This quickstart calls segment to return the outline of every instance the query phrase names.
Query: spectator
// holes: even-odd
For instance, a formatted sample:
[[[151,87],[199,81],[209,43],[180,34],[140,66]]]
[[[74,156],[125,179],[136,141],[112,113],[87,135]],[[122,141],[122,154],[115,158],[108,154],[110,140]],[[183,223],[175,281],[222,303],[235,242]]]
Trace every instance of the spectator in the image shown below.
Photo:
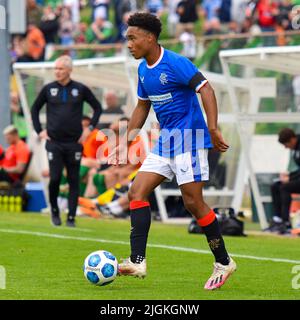
[[[16,35],[15,37],[14,35],[12,42],[11,55],[12,63],[17,62],[21,62],[23,61],[23,57],[25,57],[26,45],[26,39],[25,37],[20,35]],[[29,59],[25,59],[26,62]]]
[[[68,8],[70,10],[71,14],[72,21],[73,25],[77,25],[80,21],[80,1],[78,0],[64,0],[63,2],[64,6]]]
[[[234,1],[230,0],[221,0],[221,3],[219,11],[219,18],[221,23],[223,24],[227,24],[231,22],[231,16],[232,2]]]
[[[86,43],[87,42],[86,35],[88,29],[88,25],[84,22],[81,22],[78,26],[77,30],[75,31],[74,38],[75,43],[80,44]]]
[[[168,14],[168,34],[173,37],[176,35],[176,31],[177,25],[179,21],[179,16],[177,13],[177,9],[178,3],[182,0],[168,0],[168,4],[167,8]]]
[[[146,10],[152,14],[159,16],[160,16],[163,11],[164,7],[163,5],[163,1],[161,0],[146,0],[145,5]]]
[[[125,27],[127,30],[127,24],[128,16],[129,12],[136,11],[136,1],[134,0],[114,0],[115,23],[115,25],[118,31],[116,38],[116,43],[117,41],[121,41],[123,42],[125,38],[124,35]]]
[[[120,41],[121,42],[126,42],[126,33],[128,26],[127,22],[131,14],[130,12],[125,12],[127,13],[124,13],[122,22],[120,26],[119,27],[118,31],[118,35],[116,39],[116,42]]]
[[[122,110],[120,102],[118,97],[114,91],[109,91],[105,94],[105,98],[106,108],[103,112],[103,113],[110,114],[124,114],[124,111]]]
[[[73,34],[75,27],[72,21],[71,13],[69,9],[70,8],[64,7],[61,14],[60,21],[59,35],[61,44],[64,45],[71,45],[74,43]]]
[[[279,136],[278,141],[286,147],[292,151],[292,156],[299,169],[293,172],[280,174],[280,179],[274,183],[271,187],[272,200],[274,213],[273,219],[270,226],[267,230],[273,232],[286,233],[291,227],[289,214],[291,202],[291,193],[300,193],[300,136],[295,134],[293,130],[288,128],[284,128],[279,132]]]
[[[100,17],[104,20],[107,21],[109,18],[109,10],[110,0],[92,0],[92,6],[93,10],[92,19],[94,21],[98,18],[96,17]]]
[[[112,35],[113,31],[112,25],[109,21],[105,21],[101,16],[96,16],[95,20],[91,25],[87,32],[86,37],[88,43],[110,43],[112,39]]]
[[[43,11],[43,15],[41,19],[40,25],[40,29],[42,32],[44,36],[46,43],[47,44],[51,44],[55,43],[59,28],[59,25],[58,18],[51,7],[52,6],[46,6]]]
[[[202,4],[202,13],[205,17],[206,19],[204,25],[205,34],[208,35],[221,32],[220,31],[221,26],[220,25],[219,12],[221,5],[221,0],[204,0]]]
[[[231,9],[231,14],[230,12],[231,18],[231,20],[237,22],[239,26],[241,26],[246,17],[246,9],[249,2],[248,0],[232,0]]]
[[[294,5],[292,4],[291,0],[283,0],[279,2],[278,10],[279,12],[276,18],[277,25],[279,25],[284,30],[288,30],[292,29],[291,22],[291,12],[293,8]]]
[[[29,24],[33,24],[37,26],[39,26],[40,21],[43,14],[43,12],[41,6],[36,3],[36,0],[27,0],[27,9],[26,7],[27,13],[27,23]]]
[[[9,183],[13,185],[17,184],[20,180],[22,174],[23,174],[30,159],[30,152],[29,148],[25,142],[19,138],[18,130],[12,124],[4,129],[3,133],[6,141],[9,146],[5,151],[5,154],[3,154],[3,149],[0,144],[0,181],[4,181]]]
[[[198,19],[197,8],[196,1],[194,0],[183,0],[178,3],[177,9],[176,11],[179,16],[179,23],[177,27],[177,31],[176,33],[177,37],[187,28],[193,31],[194,29],[194,24]]]
[[[183,45],[183,49],[181,53],[183,55],[190,59],[192,62],[196,57],[196,50],[197,44],[195,35],[191,32],[193,31],[187,29],[180,35],[179,40]]]
[[[264,32],[275,32],[276,17],[278,14],[278,4],[271,0],[260,0],[258,3],[256,10],[257,10],[258,18],[258,23],[263,33]],[[264,46],[274,46],[275,44],[275,38],[273,37],[264,37]]]
[[[27,48],[27,53],[28,61],[32,61],[34,62],[41,61],[43,60],[45,47],[46,44],[44,36],[42,32],[37,26],[33,24],[29,24],[27,28],[26,44]]]
[[[10,107],[12,115],[12,121],[14,125],[17,129],[20,137],[22,140],[26,141],[27,135],[27,127],[23,112],[20,105],[19,96],[17,92],[13,91],[12,91],[10,95]]]

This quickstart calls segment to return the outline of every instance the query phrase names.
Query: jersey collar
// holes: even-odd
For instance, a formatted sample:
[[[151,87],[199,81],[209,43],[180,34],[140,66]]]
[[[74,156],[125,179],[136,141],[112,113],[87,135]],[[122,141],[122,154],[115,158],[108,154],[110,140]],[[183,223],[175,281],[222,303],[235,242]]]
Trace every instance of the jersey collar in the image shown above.
[[[150,65],[146,64],[147,66],[147,68],[152,69],[156,67],[161,61],[163,57],[164,53],[164,49],[165,48],[161,47],[161,53],[159,59],[153,64],[149,66]]]
[[[68,87],[71,83],[72,85],[73,80],[71,78],[70,81],[65,85],[60,84],[58,81],[56,81],[59,86],[64,87]]]

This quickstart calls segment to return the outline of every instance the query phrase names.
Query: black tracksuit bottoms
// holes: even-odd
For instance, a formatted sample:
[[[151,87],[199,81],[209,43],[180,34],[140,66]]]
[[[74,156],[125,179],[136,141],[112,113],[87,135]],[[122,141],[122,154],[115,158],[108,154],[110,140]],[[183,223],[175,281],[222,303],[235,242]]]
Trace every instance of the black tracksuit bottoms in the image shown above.
[[[58,212],[58,204],[57,200],[59,193],[59,189],[62,175],[64,167],[66,170],[67,178],[69,186],[69,196],[68,200],[69,212],[68,218],[73,218],[76,216],[76,212],[79,194],[79,179],[80,163],[83,149],[82,145],[76,142],[59,142],[51,140],[47,140],[46,145],[47,154],[49,163],[50,174],[49,193],[49,199],[51,207],[52,212]]]
[[[275,182],[271,187],[271,191],[274,213],[274,215],[280,217],[285,222],[289,222],[290,207],[292,199],[291,196],[292,193],[300,193],[300,179],[296,179],[298,180],[291,181],[287,183]]]

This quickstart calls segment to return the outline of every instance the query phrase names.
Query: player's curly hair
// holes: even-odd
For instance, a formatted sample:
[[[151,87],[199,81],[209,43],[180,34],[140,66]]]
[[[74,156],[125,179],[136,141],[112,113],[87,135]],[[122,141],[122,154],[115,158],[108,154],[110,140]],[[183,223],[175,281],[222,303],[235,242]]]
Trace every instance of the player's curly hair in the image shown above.
[[[160,20],[154,15],[149,13],[142,12],[138,12],[131,15],[128,20],[128,26],[137,27],[138,27],[154,34],[158,40],[160,34],[162,30],[162,25]]]

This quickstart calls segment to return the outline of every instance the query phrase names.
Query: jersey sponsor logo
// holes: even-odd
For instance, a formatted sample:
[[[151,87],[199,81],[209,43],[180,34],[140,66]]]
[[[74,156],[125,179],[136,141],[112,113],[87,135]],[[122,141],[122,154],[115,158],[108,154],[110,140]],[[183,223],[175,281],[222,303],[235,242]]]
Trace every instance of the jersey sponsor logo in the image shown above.
[[[79,94],[79,93],[78,89],[74,88],[75,89],[72,89],[71,93],[73,97],[77,97]]]
[[[164,85],[168,83],[167,74],[165,73],[161,73],[160,77],[159,78],[160,81],[162,85]]]
[[[57,97],[58,92],[58,88],[51,88],[50,91],[51,96],[55,97],[56,95]]]
[[[153,95],[149,96],[149,99],[153,102],[159,102],[166,101],[172,99],[172,94],[170,93],[166,93],[168,94],[160,95]]]

